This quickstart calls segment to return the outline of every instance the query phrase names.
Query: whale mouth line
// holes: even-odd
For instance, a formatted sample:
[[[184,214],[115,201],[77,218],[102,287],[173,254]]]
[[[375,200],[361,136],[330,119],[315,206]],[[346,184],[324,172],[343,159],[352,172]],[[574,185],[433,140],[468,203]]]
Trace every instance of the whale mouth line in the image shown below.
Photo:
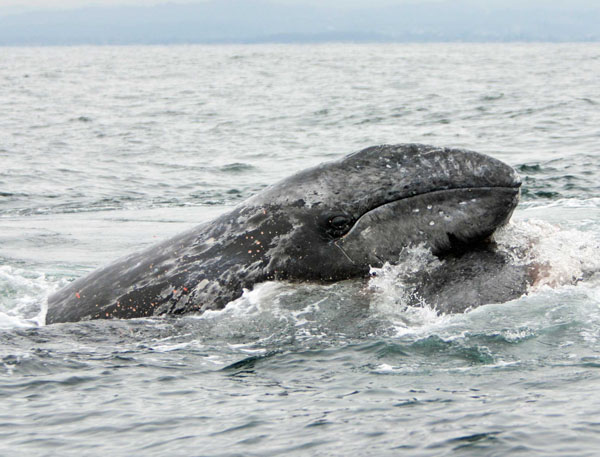
[[[383,207],[403,201],[408,201],[412,199],[430,195],[441,195],[445,193],[450,193],[462,191],[472,192],[473,191],[510,191],[514,192],[515,196],[520,196],[520,192],[521,182],[517,182],[511,186],[476,186],[454,187],[444,189],[440,189],[418,193],[388,201],[373,207],[359,216],[355,221],[353,225],[353,228],[359,223],[361,219],[367,216],[374,211]],[[345,234],[338,239],[342,239],[352,232],[352,228]]]
[[[332,240],[332,242],[342,253],[345,258],[353,265],[359,265],[344,248],[344,239],[351,235],[359,224],[361,220],[367,217],[373,212],[384,207],[402,202],[433,195],[454,194],[460,192],[490,192],[490,196],[494,192],[504,193],[506,197],[513,199],[514,204],[505,206],[502,210],[505,214],[506,220],[495,227],[494,230],[506,224],[516,205],[520,194],[520,182],[513,186],[500,186],[458,187],[434,190],[392,200],[372,208],[359,217],[348,232],[339,238]],[[450,245],[445,254],[452,254],[456,255],[467,252],[472,248],[476,249],[486,245],[492,233],[492,231],[485,236],[476,236],[469,240],[463,239],[458,235],[451,232],[447,232],[448,239],[450,240]],[[468,201],[468,195],[459,204],[465,204],[474,203],[475,199],[486,198],[478,194],[472,201]],[[374,253],[371,254],[378,259],[382,265],[384,261]],[[433,254],[439,257],[443,257],[443,253]],[[420,211],[414,207],[413,211]]]

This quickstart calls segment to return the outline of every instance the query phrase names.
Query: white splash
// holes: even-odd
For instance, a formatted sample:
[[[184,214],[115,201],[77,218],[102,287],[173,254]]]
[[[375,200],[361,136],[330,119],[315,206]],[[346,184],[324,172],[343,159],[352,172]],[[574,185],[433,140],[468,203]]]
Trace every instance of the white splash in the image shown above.
[[[565,229],[541,220],[514,221],[494,234],[494,240],[498,245],[500,249],[508,253],[516,263],[528,264],[533,265],[536,270],[536,279],[529,292],[536,291],[545,286],[555,288],[563,285],[572,284],[590,277],[595,273],[600,272],[600,257],[598,253],[600,249],[600,241],[597,234],[593,232],[570,229]]]
[[[223,309],[217,310],[208,310],[197,316],[190,316],[190,318],[196,318],[204,320],[219,319],[225,316],[236,317],[255,316],[266,311],[270,304],[275,303],[278,296],[286,293],[290,293],[288,284],[282,282],[269,281],[257,284],[251,289],[244,289],[242,296],[228,303]]]
[[[34,327],[44,325],[47,308],[47,297],[56,290],[59,284],[48,280],[45,274],[4,265],[0,267],[0,329],[23,328]]]
[[[585,279],[585,284],[600,282],[600,248],[599,235],[595,232],[564,228],[539,220],[521,220],[509,224],[494,235],[494,240],[499,250],[507,253],[515,264],[532,265],[535,269],[536,279],[529,289],[528,294],[550,293],[554,294],[557,288],[571,287]],[[404,248],[397,265],[386,264],[381,268],[373,268],[368,290],[373,293],[371,304],[372,309],[392,322],[398,335],[403,336],[409,334],[426,334],[461,324],[462,320],[468,319],[468,315],[438,315],[437,310],[414,295],[414,277],[419,273],[431,271],[443,264],[423,246]],[[406,306],[416,301],[421,306]],[[519,334],[514,337],[523,337]]]
[[[368,288],[373,294],[373,298],[371,302],[371,307],[375,312],[384,316],[393,323],[398,336],[439,325],[449,317],[438,315],[436,309],[414,295],[414,278],[417,273],[433,270],[441,265],[441,261],[436,257],[423,244],[413,247],[407,247],[401,252],[399,262],[395,265],[385,264],[380,268],[372,268]],[[414,306],[415,299],[419,302],[420,306]],[[413,306],[407,306],[411,302]]]

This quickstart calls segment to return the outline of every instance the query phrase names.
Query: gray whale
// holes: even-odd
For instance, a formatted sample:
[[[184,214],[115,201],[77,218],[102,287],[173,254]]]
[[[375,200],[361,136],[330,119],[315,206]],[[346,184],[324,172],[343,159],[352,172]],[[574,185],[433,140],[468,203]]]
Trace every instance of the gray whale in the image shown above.
[[[488,156],[471,151],[414,144],[375,146],[300,172],[271,186],[220,217],[142,251],[132,254],[76,280],[48,298],[47,324],[95,319],[144,317],[168,314],[172,315],[220,309],[257,283],[269,280],[332,281],[368,276],[370,268],[397,261],[402,250],[409,245],[423,244],[435,254],[456,256],[455,252],[467,252],[508,221],[518,202],[521,182],[516,172],[509,166]],[[507,264],[503,259],[492,253],[493,262],[499,272]],[[464,271],[464,267],[456,267],[450,271]]]

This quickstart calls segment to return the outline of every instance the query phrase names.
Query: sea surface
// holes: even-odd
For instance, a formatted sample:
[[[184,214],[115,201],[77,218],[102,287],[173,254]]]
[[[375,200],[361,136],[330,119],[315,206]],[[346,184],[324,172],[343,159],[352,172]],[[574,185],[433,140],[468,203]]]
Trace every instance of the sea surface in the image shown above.
[[[373,45],[333,44],[328,45],[0,48],[0,456],[396,456],[596,456],[600,447],[600,139],[600,46],[596,44],[441,44]],[[440,315],[430,307],[404,307],[402,278],[413,269],[426,268],[426,258],[414,251],[399,267],[385,267],[375,278],[328,284],[262,283],[222,310],[197,316],[43,325],[47,296],[68,282],[120,256],[142,248],[219,215],[270,184],[302,169],[374,144],[412,142],[467,148],[492,155],[516,167],[523,179],[522,201],[509,225],[497,235],[498,245],[526,250],[544,272],[544,279],[516,301],[482,306],[464,314]]]

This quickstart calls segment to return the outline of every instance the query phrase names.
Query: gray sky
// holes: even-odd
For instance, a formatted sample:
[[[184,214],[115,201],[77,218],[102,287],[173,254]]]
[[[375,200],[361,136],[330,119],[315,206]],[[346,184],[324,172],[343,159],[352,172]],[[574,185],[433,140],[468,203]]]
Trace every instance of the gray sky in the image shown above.
[[[90,6],[122,5],[131,4],[148,4],[167,3],[163,0],[149,0],[143,1],[129,0],[55,0],[51,2],[47,0],[0,0],[0,10],[13,11],[17,12],[22,11],[41,10],[65,8],[76,8]]]
[[[47,0],[0,0],[0,7],[17,7],[35,9],[47,9],[61,7],[73,8],[78,7],[105,5],[137,5],[167,3],[171,2],[176,3],[197,3],[209,0],[178,0],[174,1],[166,0],[54,0],[50,2]],[[434,0],[273,0],[274,3],[300,3],[304,4],[308,3],[321,4],[331,3],[337,5],[359,5],[366,6],[374,4],[386,4],[410,1],[416,2],[431,1]]]
[[[68,9],[98,6],[152,5],[156,4],[175,3],[183,4],[188,3],[199,3],[209,0],[54,0],[51,2],[47,0],[0,0],[0,11],[20,12],[24,11],[58,9]],[[284,4],[321,5],[330,5],[335,7],[344,9],[348,8],[369,7],[401,3],[431,3],[441,0],[270,0],[274,3]]]
[[[102,6],[149,5],[171,3],[199,3],[209,0],[55,0],[51,1],[47,0],[0,0],[0,11],[20,12],[24,11],[58,9],[70,9],[94,6]],[[270,0],[274,3],[285,4],[293,4],[325,6],[331,6],[342,9],[365,8],[402,3],[434,3],[443,0]],[[569,6],[575,0],[521,0],[520,3],[525,4],[554,5],[562,5]],[[598,0],[576,0],[577,5],[592,6],[598,5]],[[505,1],[509,3],[516,3],[512,0],[480,0],[483,4],[488,3],[501,4]]]
[[[37,9],[78,8],[92,6],[138,5],[146,5],[170,3],[199,3],[209,0],[108,0],[54,0],[50,2],[47,0],[0,0],[0,8]],[[343,5],[366,6],[376,4],[387,4],[400,2],[413,1],[421,2],[435,0],[330,0],[273,0],[274,3],[290,4],[297,3],[308,4],[306,3],[321,4],[330,3],[336,5]]]

